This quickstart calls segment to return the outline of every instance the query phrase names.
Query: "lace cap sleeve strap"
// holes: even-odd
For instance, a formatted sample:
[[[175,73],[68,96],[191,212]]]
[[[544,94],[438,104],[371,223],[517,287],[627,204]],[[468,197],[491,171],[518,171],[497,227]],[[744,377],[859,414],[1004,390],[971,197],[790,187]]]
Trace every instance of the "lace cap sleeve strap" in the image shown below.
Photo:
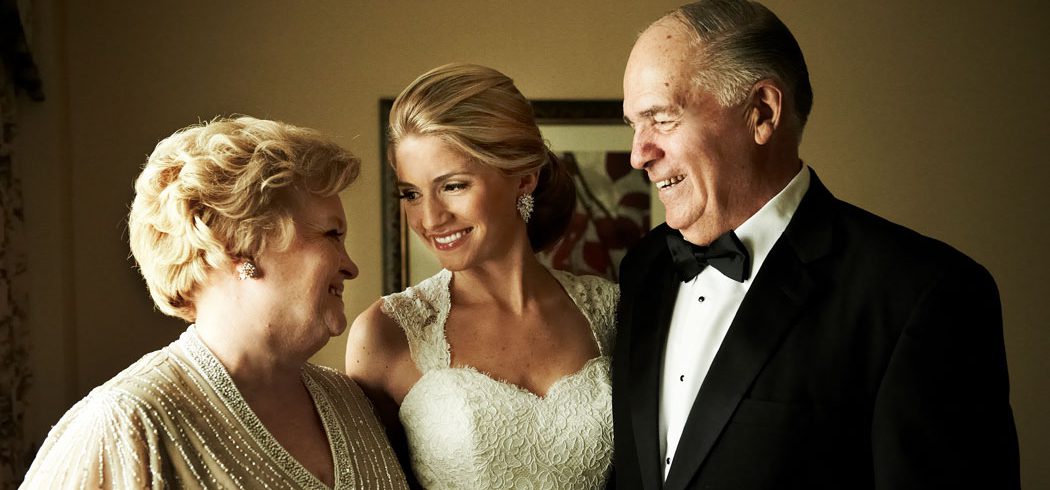
[[[451,277],[450,271],[444,270],[439,273],[399,293],[395,293],[382,298],[381,311],[396,322],[406,334],[412,358],[421,374],[436,368],[449,367],[449,352],[444,336],[444,323],[448,316],[449,300],[448,288]]]
[[[596,339],[599,343],[602,355],[611,355],[615,342],[615,313],[619,294],[619,290],[616,284],[598,276],[584,275],[578,276],[562,271],[552,271],[565,287],[579,308],[589,320]]]

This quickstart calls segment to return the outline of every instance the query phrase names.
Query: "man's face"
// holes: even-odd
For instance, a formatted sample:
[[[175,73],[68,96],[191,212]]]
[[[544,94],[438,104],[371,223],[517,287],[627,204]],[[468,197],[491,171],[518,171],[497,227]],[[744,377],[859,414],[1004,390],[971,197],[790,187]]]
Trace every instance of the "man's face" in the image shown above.
[[[657,184],[659,198],[666,208],[666,223],[694,243],[705,244],[738,223],[733,222],[735,209],[748,199],[748,187],[754,171],[750,156],[755,145],[742,106],[723,108],[709,91],[694,86],[691,80],[691,60],[696,55],[690,47],[691,39],[686,27],[675,21],[664,20],[653,25],[638,39],[629,58],[624,77],[624,116],[635,130],[631,158],[632,167],[647,171],[650,180]]]

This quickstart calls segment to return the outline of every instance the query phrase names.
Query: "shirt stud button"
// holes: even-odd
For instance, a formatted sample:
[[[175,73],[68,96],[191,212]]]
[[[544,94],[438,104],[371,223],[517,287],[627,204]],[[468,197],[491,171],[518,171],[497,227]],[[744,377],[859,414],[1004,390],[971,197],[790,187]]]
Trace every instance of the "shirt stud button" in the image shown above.
[[[704,302],[706,298],[703,296],[699,296],[697,301],[701,303]]]
[[[670,465],[669,464],[671,463],[671,459],[670,458],[666,458],[666,464]]]
[[[681,375],[680,377],[680,381],[684,382],[684,375]]]

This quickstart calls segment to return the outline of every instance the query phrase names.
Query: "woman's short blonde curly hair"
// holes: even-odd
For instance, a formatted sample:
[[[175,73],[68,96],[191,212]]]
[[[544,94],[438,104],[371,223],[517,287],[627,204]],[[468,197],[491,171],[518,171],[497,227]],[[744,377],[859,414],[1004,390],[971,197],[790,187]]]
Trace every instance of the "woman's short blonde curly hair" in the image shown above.
[[[232,259],[252,259],[264,250],[285,248],[290,244],[295,232],[292,214],[295,196],[305,194],[326,197],[337,194],[357,178],[360,165],[359,159],[316,131],[280,122],[243,116],[217,119],[185,128],[158,143],[135,183],[136,196],[131,207],[128,222],[130,247],[155,303],[163,313],[195,322],[194,294],[211,270],[232,265]]]

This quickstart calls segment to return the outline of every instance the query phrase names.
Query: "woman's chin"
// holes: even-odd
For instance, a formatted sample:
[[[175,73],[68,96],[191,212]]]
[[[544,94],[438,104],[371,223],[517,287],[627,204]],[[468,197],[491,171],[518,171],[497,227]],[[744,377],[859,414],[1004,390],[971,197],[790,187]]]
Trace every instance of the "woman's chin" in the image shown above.
[[[343,334],[347,328],[347,322],[345,318],[345,315],[341,315],[339,319],[332,319],[332,321],[328,322],[328,330],[331,337],[336,337]]]

